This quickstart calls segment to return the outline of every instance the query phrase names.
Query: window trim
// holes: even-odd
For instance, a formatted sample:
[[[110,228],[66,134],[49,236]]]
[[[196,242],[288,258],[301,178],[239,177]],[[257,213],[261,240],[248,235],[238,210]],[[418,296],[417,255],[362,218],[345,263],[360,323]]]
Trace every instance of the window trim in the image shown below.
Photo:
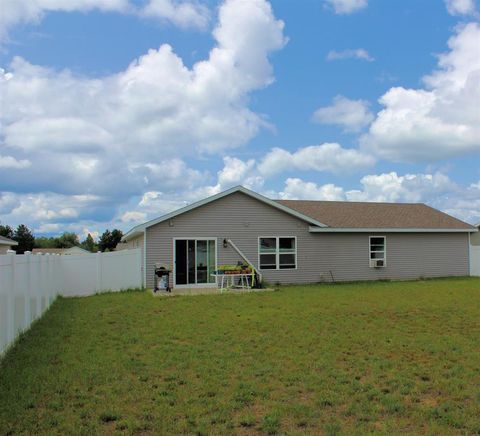
[[[298,245],[296,236],[285,236],[260,236],[257,238],[258,268],[261,271],[289,271],[298,269]],[[260,259],[261,254],[270,254],[268,253],[261,253],[260,248],[260,239],[268,239],[276,239],[276,248],[275,257],[276,263],[275,268],[270,268],[262,269]],[[295,257],[295,264],[294,268],[280,268],[280,247],[279,240],[284,238],[294,239],[295,243],[295,250],[291,252],[281,254],[290,254],[294,253]]]
[[[369,267],[372,268],[383,268],[387,267],[387,239],[385,235],[371,235],[369,236],[368,245],[368,257]],[[371,249],[371,242],[372,238],[383,238],[384,242],[384,247],[383,251],[373,251]],[[371,259],[371,254],[374,253],[382,253],[383,252],[384,256],[383,257],[384,265],[381,267],[377,267],[372,264],[372,260],[376,260],[375,259]],[[383,259],[379,259],[377,260],[381,260]]]

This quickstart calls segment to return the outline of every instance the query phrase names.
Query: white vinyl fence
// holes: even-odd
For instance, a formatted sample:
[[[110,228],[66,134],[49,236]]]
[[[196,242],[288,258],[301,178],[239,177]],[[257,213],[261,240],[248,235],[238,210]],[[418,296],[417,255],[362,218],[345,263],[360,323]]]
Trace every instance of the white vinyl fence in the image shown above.
[[[0,256],[0,356],[21,332],[25,330],[46,311],[57,295],[70,296],[85,296],[104,291],[117,291],[125,289],[142,287],[141,254],[141,249],[135,249],[109,253],[100,253],[84,255],[34,255],[27,253],[23,255],[8,254]]]
[[[473,276],[480,276],[480,246],[471,246],[470,249],[470,274]]]

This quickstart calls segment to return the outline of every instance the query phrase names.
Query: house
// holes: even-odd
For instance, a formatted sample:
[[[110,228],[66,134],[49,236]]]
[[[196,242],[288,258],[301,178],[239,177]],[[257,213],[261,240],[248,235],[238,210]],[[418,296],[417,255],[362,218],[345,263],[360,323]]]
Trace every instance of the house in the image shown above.
[[[412,279],[421,277],[460,276],[469,275],[469,236],[478,230],[472,226],[424,204],[369,203],[355,202],[272,200],[243,187],[238,186],[133,228],[122,238],[129,248],[141,248],[144,253],[144,279],[147,287],[154,287],[154,263],[162,263],[172,266],[171,287],[200,287],[215,286],[215,279],[212,275],[219,265],[245,261],[253,265],[266,281],[273,283],[313,283],[317,282],[392,279]]]
[[[470,238],[470,242],[472,246],[480,246],[480,231],[476,233],[472,233],[472,234]],[[476,227],[479,231],[480,229],[480,223],[478,223],[473,227]]]
[[[72,246],[74,247],[66,248],[36,248],[32,249],[32,253],[35,254],[50,254],[71,255],[83,255],[90,254],[92,253],[88,251],[77,246]]]
[[[1,236],[0,237],[0,254],[4,254],[8,252],[7,251],[13,249],[11,248],[18,245],[18,243],[17,242],[11,239]]]

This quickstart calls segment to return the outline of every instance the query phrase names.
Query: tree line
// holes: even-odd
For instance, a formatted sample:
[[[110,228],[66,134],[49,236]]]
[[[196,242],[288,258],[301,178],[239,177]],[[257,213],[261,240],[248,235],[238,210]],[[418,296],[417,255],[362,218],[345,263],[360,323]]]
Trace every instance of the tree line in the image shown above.
[[[13,240],[19,244],[15,248],[17,254],[22,254],[26,251],[30,251],[34,248],[69,248],[77,246],[91,252],[104,251],[113,251],[123,236],[123,232],[117,229],[107,230],[102,234],[96,243],[90,233],[87,236],[82,242],[74,232],[65,232],[59,236],[53,237],[35,237],[32,231],[25,224],[21,224],[14,230],[10,225],[0,225],[0,235]]]

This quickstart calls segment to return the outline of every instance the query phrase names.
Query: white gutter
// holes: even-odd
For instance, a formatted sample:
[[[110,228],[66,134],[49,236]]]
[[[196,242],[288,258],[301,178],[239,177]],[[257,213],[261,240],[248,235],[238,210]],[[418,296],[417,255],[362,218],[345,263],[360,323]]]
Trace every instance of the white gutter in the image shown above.
[[[227,241],[238,254],[249,264],[258,275],[260,280],[261,283],[262,281],[262,274],[256,269],[254,265],[243,253],[234,243],[231,239],[227,239]]]
[[[478,232],[479,230],[474,228],[470,229],[452,229],[418,228],[329,228],[331,227],[323,228],[313,226],[309,226],[309,232],[314,233],[467,233]]]

